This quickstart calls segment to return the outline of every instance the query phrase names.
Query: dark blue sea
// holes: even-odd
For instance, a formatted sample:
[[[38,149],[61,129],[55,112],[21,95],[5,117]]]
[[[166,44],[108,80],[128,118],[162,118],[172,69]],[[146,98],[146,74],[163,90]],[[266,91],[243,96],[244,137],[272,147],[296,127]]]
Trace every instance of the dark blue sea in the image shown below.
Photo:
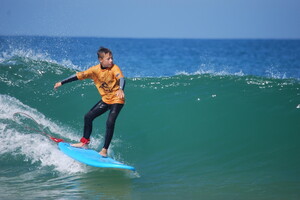
[[[68,37],[0,36],[0,199],[117,199],[150,200],[157,199],[252,200],[296,200],[300,198],[300,40],[252,40],[158,39],[82,38]],[[110,156],[136,168],[136,173],[122,170],[96,168],[84,165],[64,155],[58,148],[56,143],[48,139],[45,135],[28,128],[38,129],[69,142],[76,142],[82,137],[83,123],[83,116],[101,98],[91,80],[78,81],[67,84],[55,91],[53,87],[55,83],[98,63],[96,52],[101,45],[113,51],[114,61],[122,70],[126,78],[126,103],[117,121],[114,135],[109,152]],[[90,148],[99,151],[103,144],[106,116],[95,119]],[[32,117],[38,125],[31,120],[25,121],[22,125],[13,115],[17,112],[23,112]]]

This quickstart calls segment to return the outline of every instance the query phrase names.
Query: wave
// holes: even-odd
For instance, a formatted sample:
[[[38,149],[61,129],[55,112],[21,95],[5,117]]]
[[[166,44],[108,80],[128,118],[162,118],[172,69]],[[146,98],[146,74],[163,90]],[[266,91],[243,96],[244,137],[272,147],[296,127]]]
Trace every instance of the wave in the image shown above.
[[[48,119],[41,113],[34,109],[24,104],[16,98],[6,95],[0,95],[0,128],[2,144],[0,148],[1,156],[10,155],[9,162],[13,165],[15,161],[29,162],[38,168],[50,167],[62,173],[74,173],[81,172],[85,170],[83,167],[66,156],[62,155],[59,151],[56,144],[52,143],[48,138],[44,136],[25,129],[16,122],[13,117],[13,113],[21,111],[33,116],[39,123],[43,127],[47,127],[48,131],[55,133],[59,133],[61,137],[66,137],[71,139],[77,138],[69,132],[67,128]]]
[[[175,165],[174,170],[182,170],[192,163],[201,168],[199,161],[206,162],[209,157],[215,155],[214,161],[225,159],[227,155],[233,152],[237,153],[242,150],[250,154],[247,158],[252,159],[253,168],[260,167],[256,164],[262,157],[256,157],[259,153],[270,154],[274,152],[282,151],[282,155],[291,154],[290,149],[295,147],[295,141],[287,138],[297,138],[300,101],[299,82],[294,79],[278,79],[253,76],[204,71],[190,74],[184,73],[167,77],[144,77],[127,79],[126,93],[127,102],[118,119],[115,135],[112,144],[111,153],[119,160],[137,167],[156,160],[157,156],[166,155],[160,162],[171,162]],[[0,110],[1,138],[4,143],[1,147],[2,156],[7,153],[11,156],[22,155],[22,162],[29,161],[37,167],[52,167],[58,171],[70,173],[86,170],[81,165],[60,155],[56,145],[43,136],[23,130],[14,122],[12,117],[14,112],[24,112],[39,120],[40,124],[53,134],[71,141],[79,141],[83,126],[83,116],[100,98],[91,81],[78,81],[66,85],[57,91],[52,90],[54,83],[72,74],[75,70],[56,63],[40,60],[11,57],[1,64],[0,82],[1,90],[0,101],[1,105]],[[97,120],[93,135],[91,147],[97,149],[103,140],[105,129],[105,116]],[[182,156],[182,165],[170,160],[175,153]],[[267,159],[267,167],[279,161],[283,158],[271,158]],[[161,170],[162,163],[152,168],[154,174]],[[204,157],[195,163],[183,159],[193,160]],[[264,144],[272,145],[273,149],[268,149]],[[233,159],[246,155],[240,154]],[[63,164],[62,159],[67,159]],[[221,152],[216,154],[215,150]]]
[[[109,154],[117,160],[135,167],[140,175],[138,179],[130,180],[121,172],[97,169],[80,164],[62,154],[55,143],[43,135],[34,133],[24,128],[12,118],[15,112],[23,112],[33,117],[47,133],[70,142],[77,141],[81,138],[83,127],[83,115],[101,99],[91,80],[77,81],[67,84],[55,91],[53,87],[56,82],[65,78],[84,68],[94,57],[85,57],[96,49],[94,43],[100,44],[98,39],[83,39],[77,44],[73,38],[66,48],[64,40],[57,43],[55,38],[39,38],[28,45],[13,45],[9,48],[0,47],[0,137],[1,141],[0,154],[3,194],[17,187],[29,197],[44,196],[49,197],[49,191],[54,191],[53,198],[63,195],[81,198],[88,194],[99,194],[105,190],[104,196],[113,197],[117,191],[133,197],[167,198],[175,191],[174,197],[179,198],[187,194],[193,199],[206,196],[223,198],[237,192],[243,197],[255,196],[271,199],[297,195],[300,164],[298,157],[299,153],[300,85],[295,50],[300,46],[288,41],[280,41],[274,53],[254,40],[253,44],[267,53],[253,51],[247,48],[252,41],[238,41],[236,47],[242,47],[231,53],[223,44],[235,45],[233,41],[179,41],[165,41],[163,51],[156,40],[149,41],[139,40],[139,47],[135,46],[134,41],[113,40],[120,51],[114,51],[123,63],[120,64],[126,76],[126,103],[118,118]],[[100,150],[105,132],[106,115],[95,119],[90,148]],[[192,47],[187,49],[188,55],[178,51],[182,45],[187,47],[187,43]],[[281,59],[287,48],[292,56]],[[204,46],[208,57],[200,57]],[[162,52],[168,54],[162,60],[158,59]],[[275,54],[277,66],[270,64]],[[78,49],[78,44],[91,44]],[[264,57],[270,60],[265,67]],[[109,44],[112,40],[103,40],[104,44]],[[274,45],[269,40],[263,44]],[[144,51],[145,43],[150,47]],[[249,62],[249,52],[253,59]],[[165,66],[165,61],[173,60]],[[232,67],[245,65],[250,67]],[[280,52],[276,51],[286,45]],[[81,51],[88,48],[92,51]],[[31,191],[42,191],[36,194]],[[14,192],[8,195],[15,197]],[[178,57],[186,59],[178,61]],[[194,43],[200,44],[196,48]],[[130,188],[134,188],[131,195]],[[71,51],[73,56],[68,56]]]
[[[278,41],[288,46],[273,52],[268,46],[269,41],[260,41],[255,45],[262,45],[260,42],[268,44],[266,47],[261,49],[262,52],[257,52],[249,47],[249,49],[237,42],[236,44],[232,40],[232,44],[240,48],[232,52],[226,48],[221,51],[220,55],[216,55],[217,49],[213,50],[214,45],[226,44],[230,44],[230,41],[208,42],[202,41],[206,44],[208,49],[205,51],[192,46],[182,53],[186,58],[176,62],[178,55],[178,50],[165,46],[139,51],[131,51],[132,55],[128,57],[127,49],[121,48],[116,54],[118,58],[116,61],[123,70],[124,74],[129,78],[140,77],[167,77],[179,75],[197,75],[201,74],[224,75],[249,76],[254,76],[278,79],[294,79],[299,80],[299,75],[297,55],[298,52],[293,43],[288,41]],[[79,50],[77,46],[69,46],[66,44],[79,42],[79,39],[71,38],[60,39],[50,38],[29,38],[28,41],[24,38],[13,38],[4,42],[1,48],[0,61],[1,66],[23,64],[40,71],[40,73],[44,73],[45,67],[49,67],[53,70],[57,70],[56,74],[60,74],[60,69],[64,68],[75,71],[81,71],[97,63],[97,59],[91,55],[90,48],[98,48],[87,44],[94,42],[93,40],[81,40],[87,42],[85,45],[86,50]],[[51,48],[47,42],[55,44],[55,46]],[[127,40],[120,40],[121,43],[127,44]],[[133,49],[137,44],[130,42]],[[171,52],[166,52],[162,47],[169,49]],[[238,54],[246,50],[247,54],[243,53],[240,55]],[[108,42],[103,39],[98,42]],[[175,45],[180,41],[173,41]],[[71,48],[76,48],[76,50],[71,51]],[[192,41],[186,41],[188,45]],[[273,45],[279,45],[275,41]],[[254,45],[249,41],[250,46]],[[156,52],[151,55],[152,51]],[[145,43],[150,42],[146,40]],[[276,57],[269,57],[272,55]]]
[[[3,51],[0,56],[0,63],[4,66],[11,65],[13,66],[19,64],[23,64],[27,65],[28,68],[33,67],[41,67],[41,69],[44,65],[48,66],[55,65],[53,66],[58,66],[58,65],[66,68],[76,70],[80,70],[80,67],[74,64],[73,64],[71,60],[63,59],[59,61],[56,60],[51,58],[50,54],[46,52],[39,52],[35,50],[31,49],[22,49],[24,48],[17,49],[12,47],[7,50]]]
[[[78,141],[81,137],[75,129],[62,124],[54,120],[48,118],[37,110],[29,106],[24,104],[16,98],[6,95],[0,95],[0,138],[2,142],[0,149],[0,157],[2,161],[7,163],[12,166],[19,165],[20,162],[24,164],[29,163],[33,166],[30,168],[44,169],[48,172],[50,168],[53,173],[73,174],[76,173],[84,173],[93,171],[94,170],[76,161],[61,153],[58,148],[56,143],[55,143],[46,136],[35,131],[43,127],[42,131],[70,142]],[[33,127],[37,125],[27,120],[25,124],[20,124],[14,116],[14,113],[22,112],[32,117],[33,119],[38,121],[38,127]],[[98,137],[90,144],[90,148],[98,148],[104,137]],[[109,151],[109,155],[118,157],[121,160],[120,156],[114,155],[113,146]]]
[[[178,71],[174,74],[177,75],[185,75],[189,76],[192,75],[196,75],[209,74],[215,76],[249,76],[249,74],[243,72],[242,70],[238,71],[232,71],[225,68],[226,69],[220,69],[218,70],[214,68],[205,67],[201,67],[200,65],[199,69],[193,72],[182,71]],[[281,72],[277,69],[273,67],[270,67],[266,69],[264,73],[265,74],[263,77],[267,78],[276,79],[294,79],[298,81],[300,80],[300,78],[293,75],[292,76],[288,76],[286,72]],[[261,76],[257,76],[260,77],[262,77]]]

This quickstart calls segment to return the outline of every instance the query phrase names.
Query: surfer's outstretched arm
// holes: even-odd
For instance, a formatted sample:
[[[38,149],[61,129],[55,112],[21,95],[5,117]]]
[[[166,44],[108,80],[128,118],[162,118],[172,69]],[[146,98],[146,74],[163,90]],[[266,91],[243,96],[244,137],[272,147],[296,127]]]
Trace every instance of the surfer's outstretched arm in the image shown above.
[[[54,87],[54,89],[56,89],[66,83],[68,83],[74,81],[79,80],[76,75],[72,75],[74,76],[71,76],[67,78],[60,82],[57,82]]]

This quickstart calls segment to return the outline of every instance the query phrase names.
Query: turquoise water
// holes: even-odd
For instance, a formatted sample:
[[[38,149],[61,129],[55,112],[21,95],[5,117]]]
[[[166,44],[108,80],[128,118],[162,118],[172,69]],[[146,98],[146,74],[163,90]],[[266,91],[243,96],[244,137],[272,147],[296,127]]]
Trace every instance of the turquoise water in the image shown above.
[[[218,41],[204,40],[141,40],[78,38],[12,38],[2,37],[0,60],[0,136],[2,143],[0,147],[0,195],[1,199],[182,199],[300,199],[300,172],[299,147],[300,113],[299,52],[298,41],[256,41],[222,40]],[[82,135],[84,114],[98,101],[100,97],[91,81],[78,81],[63,86],[57,91],[53,90],[54,83],[75,73],[75,71],[84,69],[96,60],[96,55],[89,55],[89,49],[95,51],[102,44],[116,50],[115,60],[126,75],[126,104],[119,116],[109,154],[116,159],[129,165],[135,166],[136,172],[94,168],[78,163],[60,152],[56,144],[43,135],[26,129],[18,124],[13,117],[14,112],[23,112],[32,116],[47,133],[70,142],[78,141]],[[106,116],[96,119],[92,136],[91,148],[99,150],[103,144]],[[136,48],[127,50],[124,43]],[[31,127],[37,126],[29,121]]]

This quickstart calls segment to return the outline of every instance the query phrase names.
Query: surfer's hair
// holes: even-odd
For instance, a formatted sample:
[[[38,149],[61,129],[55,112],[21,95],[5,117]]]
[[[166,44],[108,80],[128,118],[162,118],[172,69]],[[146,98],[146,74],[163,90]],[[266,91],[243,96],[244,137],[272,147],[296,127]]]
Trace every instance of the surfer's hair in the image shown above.
[[[109,49],[104,47],[100,47],[97,53],[98,57],[99,58],[103,59],[104,57],[104,55],[108,54],[112,55],[112,51]]]

